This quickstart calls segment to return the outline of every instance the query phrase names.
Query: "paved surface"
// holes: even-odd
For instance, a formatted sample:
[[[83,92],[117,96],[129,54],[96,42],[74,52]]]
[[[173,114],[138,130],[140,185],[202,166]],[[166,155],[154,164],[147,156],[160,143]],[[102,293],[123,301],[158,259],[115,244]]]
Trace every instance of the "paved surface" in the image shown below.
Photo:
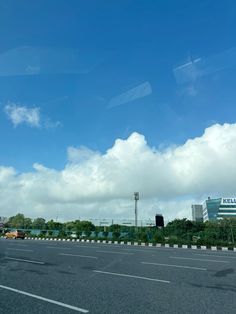
[[[49,314],[74,313],[104,313],[108,314],[119,313],[182,313],[236,313],[236,253],[232,252],[188,250],[182,249],[141,247],[120,245],[87,243],[0,239],[0,313],[34,314],[39,313]]]

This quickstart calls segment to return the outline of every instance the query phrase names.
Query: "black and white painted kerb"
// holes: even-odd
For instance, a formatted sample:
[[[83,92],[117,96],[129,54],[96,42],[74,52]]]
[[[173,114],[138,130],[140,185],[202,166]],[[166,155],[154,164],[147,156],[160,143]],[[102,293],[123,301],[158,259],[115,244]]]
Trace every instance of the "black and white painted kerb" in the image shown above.
[[[127,245],[147,247],[166,248],[166,249],[170,248],[179,249],[206,250],[208,249],[214,251],[226,251],[235,252],[236,254],[236,247],[233,248],[225,247],[210,246],[208,247],[203,245],[199,246],[195,245],[184,245],[172,244],[174,245],[157,243],[158,244],[146,243],[142,242],[140,243],[127,241],[129,242],[119,241],[114,241],[108,240],[110,241],[102,240],[78,239],[68,239],[62,238],[64,239],[58,238],[45,238],[29,237],[24,238],[27,240],[54,241],[59,241],[78,242],[95,243],[119,245]],[[2,238],[4,238],[3,235]]]

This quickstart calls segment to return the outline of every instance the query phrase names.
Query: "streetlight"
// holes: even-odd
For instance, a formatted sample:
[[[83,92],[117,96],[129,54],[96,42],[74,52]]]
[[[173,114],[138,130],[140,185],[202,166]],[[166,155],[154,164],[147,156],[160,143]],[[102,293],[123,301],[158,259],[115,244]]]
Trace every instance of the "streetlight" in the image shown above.
[[[137,214],[137,203],[139,199],[139,192],[134,192],[135,207],[135,225],[136,229],[138,225]]]

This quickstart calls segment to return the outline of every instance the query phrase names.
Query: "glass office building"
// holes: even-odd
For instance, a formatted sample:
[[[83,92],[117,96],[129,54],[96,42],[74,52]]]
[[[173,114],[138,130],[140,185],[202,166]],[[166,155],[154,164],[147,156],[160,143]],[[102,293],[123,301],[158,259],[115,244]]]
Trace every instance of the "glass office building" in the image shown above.
[[[209,220],[211,221],[218,220],[224,218],[236,218],[236,198],[221,198],[213,199],[209,198],[204,202],[203,207],[203,220],[204,222]]]

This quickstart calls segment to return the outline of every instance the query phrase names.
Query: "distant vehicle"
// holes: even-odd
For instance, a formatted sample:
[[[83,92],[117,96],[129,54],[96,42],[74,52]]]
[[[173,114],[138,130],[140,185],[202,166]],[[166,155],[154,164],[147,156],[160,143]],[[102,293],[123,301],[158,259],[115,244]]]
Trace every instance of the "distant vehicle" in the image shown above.
[[[24,239],[25,237],[25,233],[20,230],[11,230],[13,231],[9,231],[5,233],[5,238],[8,239],[15,239],[19,238]]]

